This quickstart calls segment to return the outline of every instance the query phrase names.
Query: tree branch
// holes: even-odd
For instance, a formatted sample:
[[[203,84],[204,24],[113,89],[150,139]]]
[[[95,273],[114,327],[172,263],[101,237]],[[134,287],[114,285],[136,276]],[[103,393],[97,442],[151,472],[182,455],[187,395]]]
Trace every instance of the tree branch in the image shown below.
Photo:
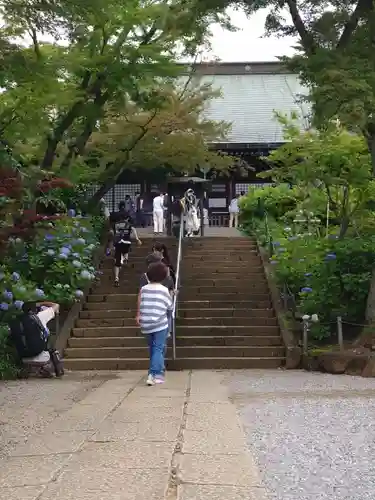
[[[373,11],[373,0],[358,0],[356,7],[349,19],[337,44],[337,49],[344,49],[348,44],[353,33],[357,27],[360,19],[367,12]]]
[[[297,0],[286,0],[292,19],[294,25],[301,39],[302,44],[307,54],[315,54],[317,47],[315,41],[312,34],[308,30],[305,25],[299,12],[297,5]]]

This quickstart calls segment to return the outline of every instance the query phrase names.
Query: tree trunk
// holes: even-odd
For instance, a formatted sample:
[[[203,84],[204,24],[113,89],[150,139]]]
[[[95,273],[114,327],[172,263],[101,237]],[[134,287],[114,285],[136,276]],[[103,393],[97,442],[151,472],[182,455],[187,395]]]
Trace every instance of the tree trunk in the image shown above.
[[[52,167],[55,157],[57,148],[62,139],[64,133],[68,130],[75,120],[77,118],[80,116],[82,107],[84,103],[83,101],[78,101],[73,105],[60,122],[52,133],[52,136],[48,139],[47,143],[47,147],[41,164],[41,168],[48,170]]]
[[[117,177],[115,178],[109,179],[103,184],[101,186],[94,194],[90,199],[89,201],[89,205],[90,207],[94,207],[98,205],[100,200],[104,197],[107,192],[116,185]]]
[[[366,321],[372,324],[375,320],[375,268],[372,274],[371,284],[370,282],[370,288],[367,300],[366,309],[366,313],[365,317]],[[368,144],[369,151],[371,155],[371,160],[373,176],[375,179],[375,131],[373,127],[369,127]]]

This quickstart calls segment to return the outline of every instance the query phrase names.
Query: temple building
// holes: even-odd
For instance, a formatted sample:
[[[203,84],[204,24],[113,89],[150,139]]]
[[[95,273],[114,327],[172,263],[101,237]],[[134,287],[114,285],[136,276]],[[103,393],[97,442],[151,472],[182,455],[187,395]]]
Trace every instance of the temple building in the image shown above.
[[[261,182],[255,177],[257,173],[267,168],[262,157],[267,156],[271,150],[281,145],[284,141],[282,128],[275,116],[275,112],[286,114],[296,113],[300,118],[301,128],[309,126],[309,109],[303,98],[307,93],[296,74],[291,73],[281,62],[222,62],[202,63],[194,65],[194,75],[191,82],[212,84],[213,88],[221,90],[221,96],[210,101],[205,112],[207,117],[216,120],[223,120],[231,123],[231,129],[225,142],[210,144],[211,147],[242,159],[247,168],[235,169],[231,176],[215,176],[208,196],[211,217],[217,221],[219,216],[226,213],[229,201],[236,194],[248,190],[249,186]],[[115,188],[105,196],[111,210],[129,193],[132,197],[137,191],[150,192],[162,188],[166,181],[159,169],[149,172],[124,172]],[[213,171],[216,165],[212,165]]]

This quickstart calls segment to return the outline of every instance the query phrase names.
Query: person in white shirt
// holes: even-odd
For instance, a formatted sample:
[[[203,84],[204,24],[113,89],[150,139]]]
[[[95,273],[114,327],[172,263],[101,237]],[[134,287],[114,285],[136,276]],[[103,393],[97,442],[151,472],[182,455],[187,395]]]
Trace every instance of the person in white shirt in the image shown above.
[[[162,194],[158,194],[153,200],[153,213],[154,233],[156,234],[160,234],[164,232],[164,197]]]
[[[237,228],[238,227],[239,217],[239,207],[238,203],[239,199],[239,195],[237,195],[230,201],[228,212],[229,210],[229,227],[233,227]]]

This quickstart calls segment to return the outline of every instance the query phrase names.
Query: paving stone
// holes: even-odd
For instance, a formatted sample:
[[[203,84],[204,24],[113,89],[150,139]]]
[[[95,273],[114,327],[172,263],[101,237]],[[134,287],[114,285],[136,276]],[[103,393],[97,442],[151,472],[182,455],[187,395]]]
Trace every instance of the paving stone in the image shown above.
[[[261,486],[257,468],[255,464],[247,454],[237,455],[217,455],[213,456],[203,455],[184,454],[181,460],[180,478],[183,483],[205,484],[218,485],[229,485],[247,487]]]
[[[149,418],[150,418],[150,408],[147,404],[143,406],[133,405],[124,406],[118,408],[112,413],[110,418],[112,422],[143,422]],[[182,420],[183,412],[183,406],[179,404],[175,407],[153,407],[152,420],[166,420],[170,419],[175,420]]]
[[[86,469],[98,468],[105,469],[109,468],[114,469],[133,468],[137,469],[160,468],[168,468],[170,465],[175,444],[174,442],[166,442],[162,443],[154,442],[134,441],[100,443],[92,442],[85,444],[82,450],[74,455],[64,469],[64,471],[74,471],[80,469],[82,471]]]
[[[76,432],[59,432],[32,436],[26,443],[18,445],[12,453],[11,451],[11,456],[27,456],[63,454],[76,452],[82,445],[93,433],[92,431],[84,431]],[[34,460],[38,463],[39,458]]]
[[[228,411],[220,412],[215,412],[210,409],[197,415],[187,415],[186,425],[186,429],[200,432],[204,431],[208,432],[214,429],[220,429],[222,433],[226,433],[236,429],[240,434],[242,430],[239,419],[234,408],[230,408]]]
[[[84,473],[78,471],[72,472],[68,471],[62,474],[58,481],[48,486],[46,490],[38,500],[99,500],[160,500],[164,499],[169,473],[168,469],[147,469],[143,470],[135,469],[129,469],[124,465],[123,469],[100,469],[85,470]]]
[[[138,440],[151,442],[154,441],[175,441],[177,437],[180,427],[180,420],[174,420],[157,421],[153,422],[151,413],[148,420],[144,422],[124,423],[120,426],[115,426],[112,422],[107,419],[96,434],[90,438],[90,441],[96,441],[100,442],[111,441],[134,441]],[[150,406],[150,410],[152,413],[152,406]]]
[[[229,401],[220,401],[213,405],[213,404],[209,402],[189,401],[186,412],[188,416],[190,415],[195,416],[199,418],[201,415],[210,413],[215,415],[219,415],[227,413],[232,414],[234,410],[234,405]]]
[[[258,487],[250,488],[246,488],[233,486],[213,485],[183,485],[178,488],[178,495],[177,500],[267,500],[267,496],[265,490]]]
[[[110,412],[110,409],[106,408],[93,408],[89,405],[76,405],[71,409],[64,413],[54,420],[53,423],[48,426],[45,432],[74,431],[88,431],[97,429],[98,427]]]
[[[39,496],[45,488],[42,486],[25,486],[27,487],[4,488],[0,488],[0,498],[6,500],[37,500]]]
[[[175,389],[167,388],[167,385],[161,385],[157,386],[153,386],[152,388],[148,387],[138,387],[130,394],[128,399],[131,400],[141,398],[153,399],[162,398],[185,398],[185,389],[183,388],[179,389]]]
[[[244,453],[246,449],[245,441],[242,431],[235,429],[228,429],[224,432],[221,427],[218,428],[214,427],[208,432],[200,432],[188,430],[184,430],[184,437],[183,452],[186,453],[206,455],[229,454],[237,454]]]
[[[27,457],[10,457],[0,461],[0,488],[9,488],[25,486],[37,486],[45,484],[51,481],[62,467],[70,460],[70,455],[51,455],[49,456]]]
[[[124,399],[124,400],[118,407],[118,409],[125,407],[140,408],[148,408],[150,414],[150,408],[154,409],[163,407],[164,408],[177,407],[182,408],[185,401],[184,397],[175,398],[167,397],[153,398],[152,396],[149,398],[141,398],[135,397],[132,395]],[[149,390],[153,391],[154,387]]]

